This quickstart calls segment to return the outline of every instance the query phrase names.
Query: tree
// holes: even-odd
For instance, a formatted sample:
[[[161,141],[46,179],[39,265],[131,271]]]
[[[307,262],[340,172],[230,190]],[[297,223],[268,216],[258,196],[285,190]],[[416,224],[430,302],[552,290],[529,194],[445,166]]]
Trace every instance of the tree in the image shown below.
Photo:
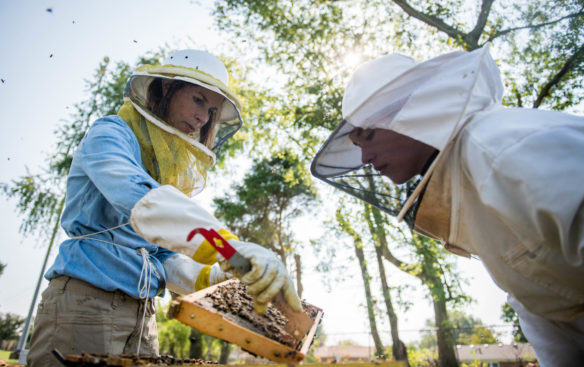
[[[451,324],[453,332],[453,337],[458,345],[483,344],[494,344],[499,343],[499,341],[491,329],[483,325],[481,320],[457,310],[449,312],[449,320]],[[425,333],[420,345],[423,349],[437,344],[433,332]],[[426,324],[429,328],[434,329],[436,324],[431,320],[426,320]]]
[[[300,215],[309,211],[316,198],[308,172],[301,164],[297,156],[290,151],[286,150],[275,154],[272,158],[266,158],[256,161],[245,176],[240,184],[233,185],[233,195],[228,195],[214,199],[217,216],[225,220],[229,227],[243,240],[254,242],[274,251],[286,265],[290,256],[294,254],[298,245],[295,240],[290,228],[291,221]],[[300,258],[295,256],[298,294],[302,292]]]
[[[476,345],[481,344],[496,344],[500,343],[500,342],[491,330],[483,326],[479,326],[474,329],[470,339],[470,344]]]
[[[190,346],[188,357],[192,359],[197,359],[214,360],[223,365],[227,364],[230,354],[233,349],[233,345],[225,341],[207,335],[195,329],[191,329],[189,338]]]
[[[0,314],[0,340],[14,340],[18,338],[19,334],[19,330],[22,326],[25,321],[25,319],[17,315],[9,313],[4,314]]]
[[[226,365],[228,361],[229,356],[233,348],[233,345],[227,342],[222,340],[221,343],[221,347],[220,356],[218,360],[218,364]]]
[[[365,211],[364,216],[373,240],[382,288],[382,292],[391,329],[392,343],[392,353],[396,360],[405,361],[406,365],[409,365],[407,354],[407,350],[404,343],[399,339],[398,323],[398,319],[391,300],[390,287],[387,280],[383,258],[383,247],[386,242],[385,233],[383,230],[383,220],[379,209],[373,207],[365,203],[364,207]]]
[[[467,345],[471,343],[472,336],[473,336],[476,328],[482,327],[482,321],[472,316],[456,310],[451,312],[450,313],[450,321],[453,327],[453,336],[457,344]]]
[[[425,7],[423,1],[410,1],[394,0],[393,2],[411,17],[427,25],[433,31],[447,36],[446,42],[466,50],[472,50],[489,43],[501,48],[504,53],[502,60],[511,67],[505,69],[511,91],[505,101],[512,105],[523,106],[529,102],[534,109],[543,106],[554,109],[564,109],[577,105],[582,101],[583,95],[581,86],[584,68],[584,33],[582,25],[584,21],[584,5],[579,1],[547,1],[541,0],[518,4],[507,2],[496,3],[492,0],[485,0],[470,6],[462,6],[456,0]],[[463,16],[470,13],[475,17]]]
[[[156,317],[157,329],[158,333],[159,347],[161,354],[171,355],[177,358],[185,358],[189,357],[189,336],[191,328],[174,319],[167,319],[166,314],[169,307],[162,307],[158,301],[155,317]]]
[[[368,271],[363,248],[363,242],[361,237],[355,229],[351,227],[351,225],[347,218],[348,216],[346,212],[344,212],[342,207],[336,211],[336,218],[340,231],[344,232],[351,237],[357,260],[359,264],[364,286],[367,309],[371,334],[373,338],[376,350],[375,356],[384,360],[386,356],[383,345],[377,329],[377,324],[375,316],[374,301],[371,291],[370,282],[370,276]]]
[[[274,67],[286,78],[281,106],[282,121],[294,128],[297,142],[307,157],[313,156],[317,145],[340,120],[342,90],[353,66],[351,60],[363,61],[387,52],[403,52],[425,59],[431,55],[454,49],[472,50],[488,43],[492,44],[494,53],[503,55],[497,59],[507,79],[504,103],[521,106],[530,103],[534,107],[544,106],[554,109],[567,109],[582,102],[583,5],[578,1],[540,1],[518,3],[487,0],[471,3],[457,0],[436,2],[395,0],[391,2],[368,0],[346,2],[334,1],[290,1],[225,0],[216,2],[215,14],[218,25],[238,37],[254,41],[244,43],[258,49],[264,71],[266,64]],[[448,336],[448,318],[446,302],[455,303],[465,300],[455,293],[457,278],[444,265],[438,244],[403,230],[399,243],[415,247],[418,264],[410,266],[382,247],[385,259],[418,275],[429,289],[435,310],[439,333],[445,342],[439,343],[441,365],[455,365],[452,338]]]
[[[193,328],[190,332],[189,339],[190,343],[189,354],[189,358],[195,359],[199,359],[203,358],[204,352],[203,354],[203,349],[204,343],[203,338],[204,334],[201,332]]]
[[[222,340],[209,336],[176,320],[167,318],[168,305],[164,307],[158,301],[156,312],[156,318],[158,333],[159,347],[161,354],[171,355],[177,358],[203,359],[209,361],[216,361],[220,364],[226,364],[232,348],[231,344]]]
[[[428,348],[418,347],[415,345],[408,345],[408,352],[409,360],[412,366],[425,366],[439,366],[438,362],[438,357],[437,352],[435,348]]]
[[[2,275],[4,270],[6,266],[6,264],[4,264],[0,263],[0,276]]]
[[[460,285],[460,281],[453,269],[453,264],[445,259],[445,252],[436,241],[417,234],[409,227],[392,224],[385,221],[379,208],[365,204],[365,219],[369,226],[370,233],[376,248],[376,252],[400,270],[419,279],[428,290],[430,299],[434,308],[436,338],[440,363],[448,366],[457,365],[457,361],[454,346],[455,339],[447,310],[448,303],[459,304],[469,301],[467,297],[463,294]],[[388,238],[392,239],[394,244],[405,244],[413,250],[413,261],[407,262],[397,257],[389,247],[390,242]],[[395,349],[401,345],[401,341],[394,339],[393,349]],[[376,184],[369,174],[369,184],[371,188]],[[396,334],[397,325],[392,325],[392,334]],[[397,189],[398,195],[403,195],[403,189]],[[385,227],[389,223],[389,230]]]
[[[406,367],[409,365],[407,354],[407,349],[404,342],[399,338],[398,323],[398,319],[397,314],[394,308],[390,291],[390,287],[387,279],[383,257],[380,246],[374,245],[381,283],[381,289],[391,330],[392,344],[392,353],[395,359],[399,361],[403,361],[406,363]]]
[[[520,325],[518,316],[510,304],[507,302],[502,305],[501,312],[501,319],[506,322],[511,323],[513,327],[512,335],[514,336],[514,341],[520,343],[527,343],[528,341],[523,332]]]

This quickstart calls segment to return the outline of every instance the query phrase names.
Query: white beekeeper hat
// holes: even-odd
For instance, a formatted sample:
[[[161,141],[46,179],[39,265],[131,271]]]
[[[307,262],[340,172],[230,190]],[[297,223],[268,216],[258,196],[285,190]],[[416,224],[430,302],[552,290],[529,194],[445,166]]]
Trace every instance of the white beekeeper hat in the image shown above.
[[[151,83],[157,78],[182,81],[203,87],[224,97],[225,99],[219,109],[214,142],[212,149],[214,153],[218,152],[227,139],[240,129],[242,122],[240,115],[241,104],[234,92],[229,87],[228,71],[221,60],[208,52],[200,50],[187,49],[174,52],[163,61],[162,65],[145,65],[137,69],[132,75],[127,84],[125,95],[139,110],[141,114],[150,115],[147,106],[148,90]],[[147,116],[150,122],[157,124],[161,128],[171,132],[190,142],[192,141],[179,131],[151,116]]]
[[[344,94],[342,107],[343,119],[321,147],[312,162],[311,172],[316,177],[407,222],[412,228],[416,209],[415,202],[426,184],[436,164],[444,155],[471,115],[501,101],[502,91],[498,69],[489,54],[488,46],[471,52],[459,51],[448,53],[420,63],[407,56],[396,54],[385,55],[360,66],[349,81]],[[368,165],[363,165],[361,158],[361,149],[349,140],[349,135],[355,128],[372,129],[379,128],[391,130],[415,139],[435,148],[439,154],[423,176],[418,176],[399,186],[377,173]]]
[[[349,81],[344,94],[342,104],[343,119],[323,145],[313,161],[311,169],[314,175],[318,177],[327,177],[334,176],[354,170],[363,166],[361,159],[361,149],[353,144],[348,136],[352,130],[358,127],[365,129],[379,127],[387,128],[387,124],[403,105],[405,101],[402,97],[393,103],[385,104],[377,111],[371,111],[379,107],[370,100],[376,96],[394,80],[417,64],[414,59],[400,54],[390,54],[368,62],[360,66]],[[365,114],[370,117],[362,118]]]

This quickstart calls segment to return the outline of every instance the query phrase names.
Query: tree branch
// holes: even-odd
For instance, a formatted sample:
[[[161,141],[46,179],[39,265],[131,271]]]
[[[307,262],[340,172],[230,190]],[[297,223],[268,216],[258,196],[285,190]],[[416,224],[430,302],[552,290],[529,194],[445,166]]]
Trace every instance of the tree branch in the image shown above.
[[[417,265],[407,263],[395,257],[389,248],[389,244],[388,244],[386,239],[383,237],[379,244],[382,256],[391,263],[399,269],[419,279],[423,282],[426,280],[424,272],[417,272]],[[401,228],[395,227],[395,228],[405,239],[405,235]]]
[[[498,32],[491,36],[486,40],[485,44],[490,42],[497,38],[501,37],[509,33],[524,29],[535,29],[545,27],[562,21],[566,19],[578,17],[584,15],[584,11],[580,11],[580,12],[569,14],[563,17],[547,22],[536,24],[529,24],[521,26],[511,28]]]
[[[395,257],[389,248],[385,229],[381,223],[381,218],[378,209],[371,206],[371,205],[365,203],[363,204],[364,212],[364,217],[374,240],[375,248],[379,250],[379,254],[399,269],[409,274],[416,276],[412,271],[414,267],[413,265],[406,263]]]
[[[483,32],[485,26],[494,0],[483,0],[482,3],[480,12],[475,26],[472,31],[467,34],[468,38],[472,40],[474,47],[478,46],[478,41],[480,37]]]
[[[562,78],[573,69],[581,62],[580,58],[584,57],[584,44],[579,47],[579,48],[565,63],[561,69],[542,87],[538,95],[536,100],[533,105],[533,108],[538,108],[541,104],[544,98],[545,98],[549,95],[552,88],[561,81]]]
[[[522,101],[522,97],[518,90],[515,90],[515,95],[517,99],[517,107],[523,107]]]
[[[419,11],[413,8],[407,1],[401,0],[391,0],[400,7],[409,15],[427,24],[435,27],[439,30],[445,33],[449,36],[455,39],[461,38],[466,40],[467,35],[455,28],[447,24],[439,18]]]

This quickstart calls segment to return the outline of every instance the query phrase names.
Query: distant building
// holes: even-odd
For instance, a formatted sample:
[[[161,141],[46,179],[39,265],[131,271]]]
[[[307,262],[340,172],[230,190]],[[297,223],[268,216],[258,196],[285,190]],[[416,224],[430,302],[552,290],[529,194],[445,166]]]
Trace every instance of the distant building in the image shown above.
[[[531,345],[527,343],[520,343],[511,345],[495,344],[473,345],[458,345],[456,348],[457,357],[460,363],[469,363],[477,360],[483,362],[485,367],[517,367],[538,366],[535,352]]]
[[[373,359],[374,351],[373,347],[350,345],[338,345],[334,346],[323,346],[316,349],[314,355],[321,363],[342,362],[357,362],[370,361]],[[256,357],[246,352],[239,348],[235,348],[230,355],[230,363],[263,364],[270,363],[269,361],[260,357]]]
[[[530,344],[526,343],[520,343],[511,345],[495,344],[473,345],[457,345],[456,352],[459,362],[469,364],[474,361],[479,361],[483,362],[482,367],[536,367],[538,366],[534,350]],[[374,347],[354,345],[335,345],[333,346],[323,346],[319,347],[315,350],[314,355],[321,363],[342,363],[365,362],[375,360],[374,355],[375,351]],[[273,363],[260,357],[256,357],[236,347],[232,352],[230,356],[230,363],[263,364],[270,364]]]
[[[271,364],[275,363],[264,358],[253,355],[245,351],[238,347],[232,350],[229,356],[228,364],[246,364],[250,365],[267,364]]]
[[[335,362],[347,362],[370,361],[373,357],[375,351],[373,347],[353,345],[338,345],[334,346],[321,346],[315,350],[314,355],[316,357],[322,362],[326,363]]]

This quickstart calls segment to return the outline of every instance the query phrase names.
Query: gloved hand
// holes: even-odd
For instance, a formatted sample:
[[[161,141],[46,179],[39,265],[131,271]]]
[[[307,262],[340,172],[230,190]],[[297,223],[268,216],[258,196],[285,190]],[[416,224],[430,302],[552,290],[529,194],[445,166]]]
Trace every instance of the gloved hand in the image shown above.
[[[212,266],[201,264],[182,254],[178,253],[171,256],[162,263],[166,274],[166,285],[168,289],[177,294],[189,294],[212,285],[216,284],[233,277],[231,274],[222,271],[217,263]]]
[[[248,273],[243,275],[239,274],[231,268],[228,262],[224,261],[220,261],[221,269],[226,272],[230,271],[244,283],[247,285],[247,291],[254,299],[254,309],[259,314],[263,314],[267,308],[268,302],[281,291],[285,300],[295,312],[302,311],[301,303],[293,284],[282,261],[271,251],[259,245],[252,243],[233,240],[228,241],[241,255],[250,261],[252,268]]]
[[[228,272],[223,272],[219,265],[220,264],[214,264],[210,266],[209,281],[209,286],[217,284],[227,280],[230,279],[234,278],[233,274]]]

